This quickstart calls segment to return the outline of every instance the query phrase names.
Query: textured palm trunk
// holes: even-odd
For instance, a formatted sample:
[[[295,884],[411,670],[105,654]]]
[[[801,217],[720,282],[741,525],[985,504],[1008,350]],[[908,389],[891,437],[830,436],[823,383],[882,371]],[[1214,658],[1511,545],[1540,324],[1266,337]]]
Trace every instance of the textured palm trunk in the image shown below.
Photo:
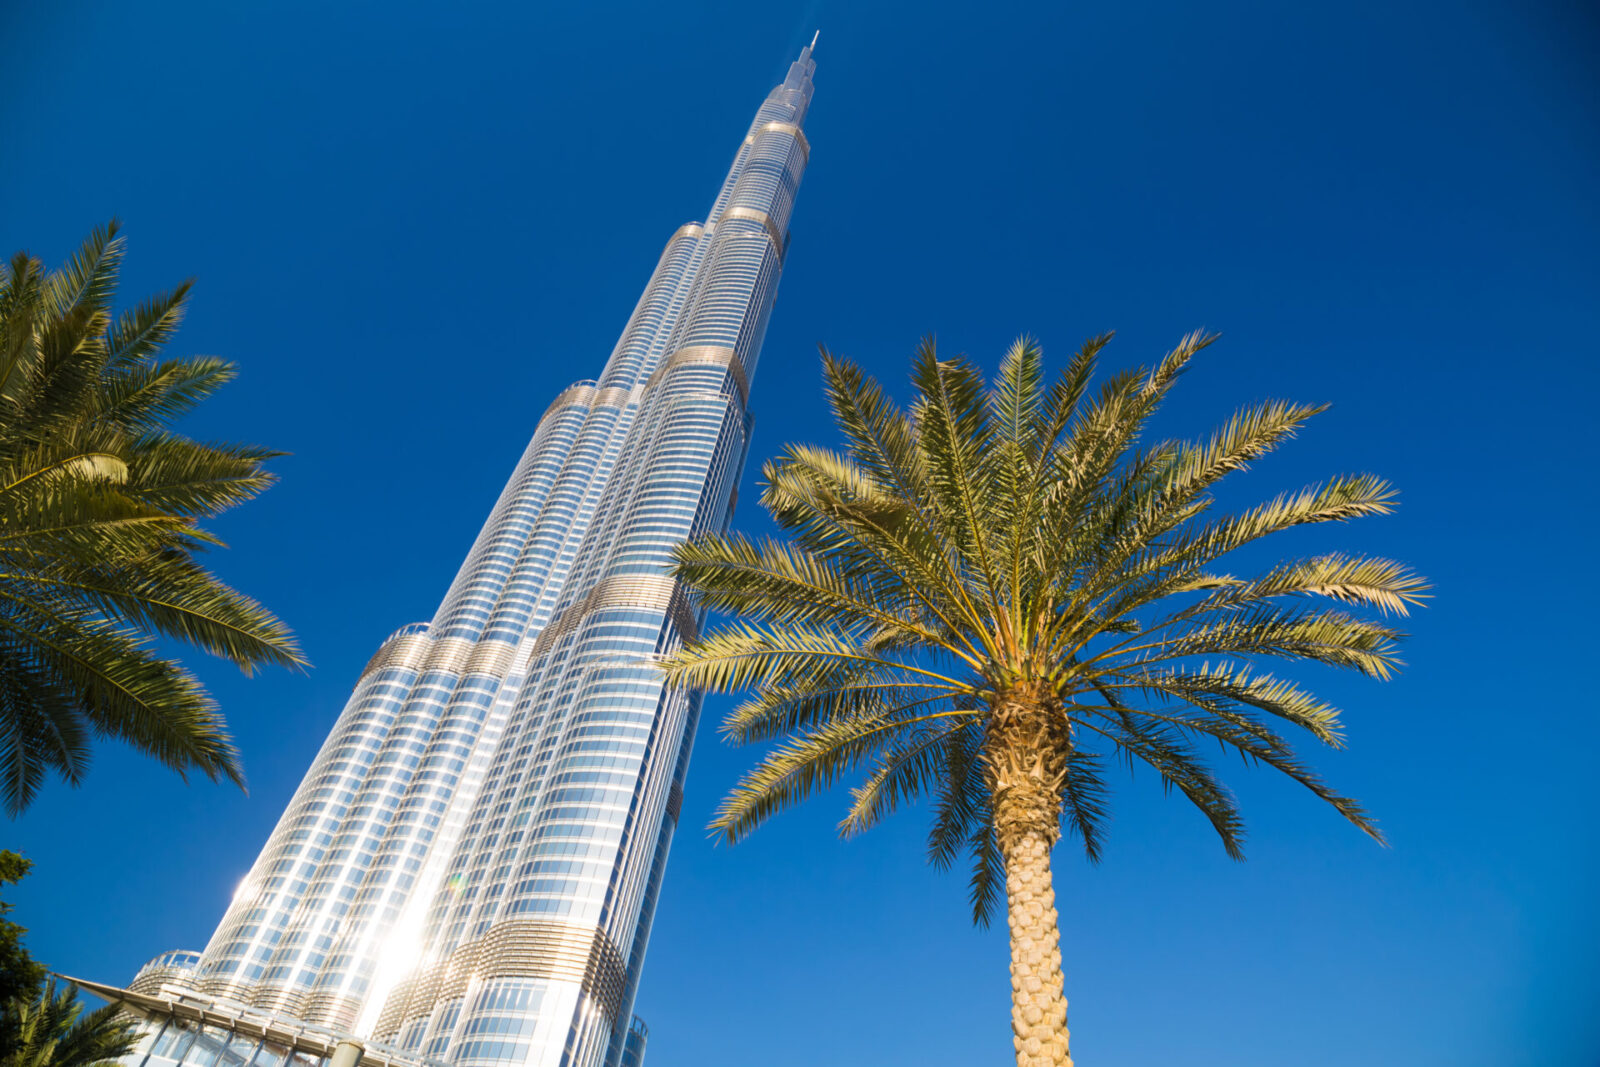
[[[1058,914],[1055,905],[1050,862],[1051,841],[1037,832],[1017,834],[1004,852],[1008,920],[1011,943],[1012,1021],[1017,1067],[1070,1067],[1069,1034],[1059,940]]]
[[[996,703],[985,755],[992,794],[996,833],[1006,876],[1007,912],[1011,944],[1012,1020],[1017,1067],[1071,1067],[1067,1010],[1059,942],[1059,930],[1049,855],[1060,834],[1061,799],[1072,732],[1059,704],[1014,693]]]

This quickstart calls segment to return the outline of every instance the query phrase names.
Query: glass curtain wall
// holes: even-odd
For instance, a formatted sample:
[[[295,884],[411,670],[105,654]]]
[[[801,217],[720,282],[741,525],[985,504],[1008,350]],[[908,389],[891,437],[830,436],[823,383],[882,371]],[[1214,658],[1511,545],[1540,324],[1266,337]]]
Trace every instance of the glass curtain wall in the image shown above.
[[[700,703],[697,695],[664,690],[655,662],[699,629],[695,611],[665,573],[674,545],[728,524],[750,436],[749,394],[786,250],[790,215],[810,149],[802,131],[815,67],[807,47],[758,110],[705,222],[685,225],[670,237],[636,309],[598,379],[574,384],[552,402],[432,621],[405,626],[380,646],[203,954],[182,960],[182,984],[204,994],[462,1065],[614,1065],[642,1060],[644,1033],[631,1011],[679,805]]]

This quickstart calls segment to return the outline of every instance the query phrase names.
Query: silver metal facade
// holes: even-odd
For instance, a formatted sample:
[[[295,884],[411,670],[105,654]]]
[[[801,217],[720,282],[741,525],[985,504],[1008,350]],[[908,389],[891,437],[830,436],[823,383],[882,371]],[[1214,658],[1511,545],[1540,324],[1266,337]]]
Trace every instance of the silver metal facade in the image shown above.
[[[726,528],[749,439],[748,395],[781,271],[794,199],[810,150],[802,129],[812,90],[813,61],[808,47],[757,112],[705,222],[686,225],[674,233],[600,378],[571,386],[551,404],[434,618],[392,634],[374,657],[199,960],[184,959],[177,983],[198,993],[465,1067],[613,1067],[642,1060],[645,1030],[632,1019],[632,1006],[673,831],[700,705],[697,695],[665,691],[654,661],[697,631],[697,615],[664,572],[673,547],[694,534]]]

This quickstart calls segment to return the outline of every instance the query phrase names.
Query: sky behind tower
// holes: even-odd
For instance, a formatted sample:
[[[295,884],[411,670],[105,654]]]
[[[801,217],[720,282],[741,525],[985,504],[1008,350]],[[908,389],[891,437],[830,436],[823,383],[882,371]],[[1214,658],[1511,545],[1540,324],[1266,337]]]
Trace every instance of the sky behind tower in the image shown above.
[[[53,263],[113,213],[127,225],[126,298],[199,277],[179,349],[231,357],[242,374],[189,428],[283,447],[282,485],[222,521],[217,570],[297,627],[315,670],[244,678],[190,655],[225,707],[245,758],[250,794],[176,777],[105,747],[81,790],[53,786],[5,838],[38,862],[15,898],[35,955],[63,972],[120,982],[157,951],[202,947],[372,651],[393,628],[431,614],[543,409],[564,385],[599,371],[668,235],[703,215],[753,108],[819,27],[817,94],[806,127],[814,151],[794,216],[792,247],[753,392],[756,436],[736,527],[767,530],[755,505],[758,462],[789,440],[830,441],[815,355],[818,342],[859,360],[903,394],[910,351],[924,332],[992,367],[1016,333],[1036,333],[1057,368],[1082,337],[1115,327],[1111,365],[1148,360],[1196,326],[1222,331],[1161,418],[1164,433],[1200,433],[1243,402],[1280,396],[1334,407],[1240,487],[1260,497],[1342,470],[1374,470],[1402,489],[1398,516],[1291,537],[1281,550],[1340,548],[1400,557],[1437,582],[1395,683],[1309,676],[1347,715],[1350,749],[1313,755],[1319,770],[1374,809],[1394,846],[1385,851],[1266,771],[1224,765],[1250,819],[1249,863],[1227,861],[1203,820],[1139,775],[1121,785],[1106,862],[1091,868],[1064,842],[1057,869],[1074,1048],[1083,1063],[1589,1067],[1600,1050],[1596,835],[1587,766],[1599,737],[1592,694],[1568,679],[1588,657],[1594,478],[1584,475],[1600,322],[1600,103],[1596,15],[1581,3],[987,3],[420,4],[28,3],[0,7],[0,253],[25,246]],[[709,700],[637,1007],[651,1028],[651,1066],[1002,1063],[1009,1052],[1004,932],[969,927],[963,875],[923,869],[921,812],[844,845],[832,836],[843,798],[816,802],[730,851],[694,832],[753,753],[723,747],[711,726],[728,702]]]

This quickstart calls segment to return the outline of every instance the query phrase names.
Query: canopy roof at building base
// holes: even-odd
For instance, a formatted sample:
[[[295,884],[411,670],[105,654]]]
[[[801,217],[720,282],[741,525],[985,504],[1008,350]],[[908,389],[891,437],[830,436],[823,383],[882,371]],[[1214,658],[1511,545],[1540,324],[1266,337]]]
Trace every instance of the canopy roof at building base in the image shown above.
[[[280,1016],[266,1014],[212,1000],[200,994],[167,986],[162,991],[178,994],[170,997],[153,995],[64,975],[58,975],[64,980],[100,998],[150,1020],[172,1019],[216,1027],[238,1035],[265,1041],[296,1051],[331,1059],[340,1042],[353,1040],[363,1046],[359,1067],[445,1067],[440,1061],[420,1056],[403,1054],[387,1046],[368,1043]]]

